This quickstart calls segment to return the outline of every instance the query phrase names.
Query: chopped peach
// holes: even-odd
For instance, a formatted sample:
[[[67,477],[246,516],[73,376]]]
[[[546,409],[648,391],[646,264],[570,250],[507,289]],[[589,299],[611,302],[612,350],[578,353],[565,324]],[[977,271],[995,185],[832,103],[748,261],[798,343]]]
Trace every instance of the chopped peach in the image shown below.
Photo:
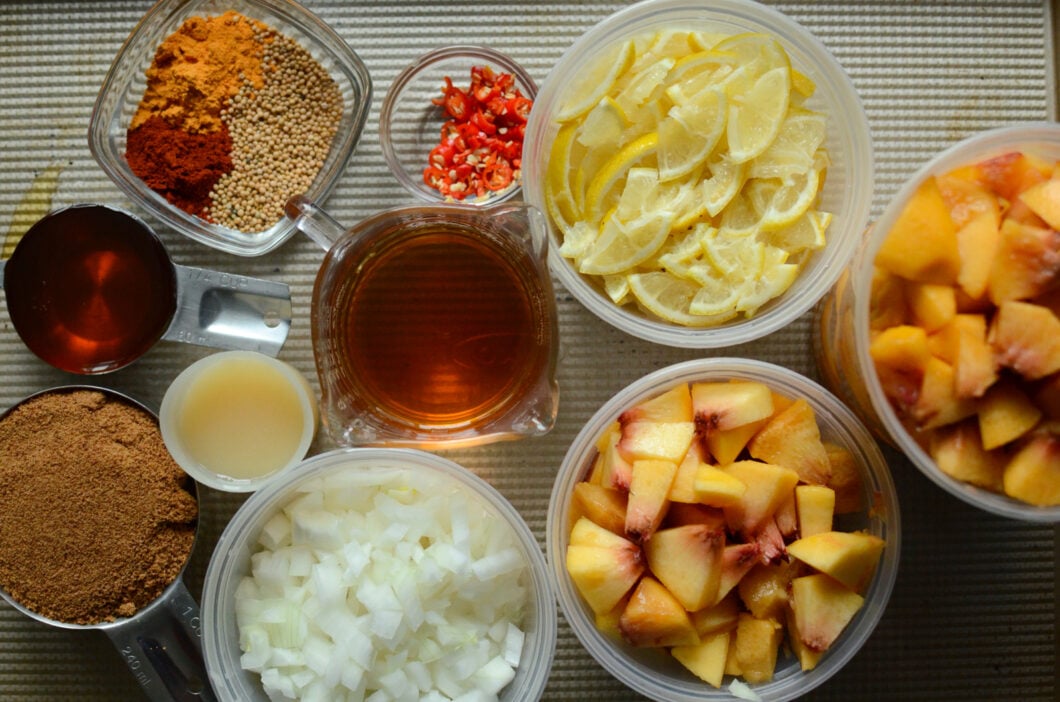
[[[995,228],[1000,219],[1000,207],[995,196],[982,184],[974,167],[957,169],[935,177],[940,194],[948,209],[955,226],[960,230],[973,220],[985,215],[993,219]]]
[[[911,281],[944,284],[951,284],[955,282],[960,269],[960,260],[954,223],[934,177],[929,177],[917,189],[891,229],[876,255],[876,265]]]
[[[1028,153],[1020,152],[1008,152],[976,164],[983,182],[991,190],[1010,202],[1016,199],[1020,193],[1032,186],[1049,178],[1053,167]]]
[[[870,317],[870,330],[882,330],[905,323],[909,313],[906,297],[906,281],[898,276],[874,265],[871,288]]]
[[[936,331],[950,322],[956,314],[957,310],[955,291],[952,286],[926,283],[910,283],[907,295],[913,318],[914,323],[929,333]]]
[[[980,402],[978,410],[979,429],[983,447],[987,451],[1002,446],[1027,434],[1040,420],[1042,413],[1031,401],[1025,393],[1013,382],[1006,380],[994,384]]]
[[[803,482],[818,484],[826,483],[830,475],[830,466],[821,438],[814,411],[807,401],[800,398],[789,407],[773,416],[769,421],[748,443],[748,450],[751,456],[762,461],[775,463],[794,471]]]
[[[687,612],[677,599],[658,580],[646,575],[640,580],[620,618],[619,627],[623,637],[632,645],[640,647],[679,646],[697,645],[700,641]]]
[[[1005,493],[1014,498],[1036,505],[1047,507],[1060,505],[1060,434],[1035,434],[1013,457],[1005,468],[1003,481]]]
[[[999,452],[984,450],[977,421],[969,420],[941,430],[933,434],[930,441],[929,453],[941,471],[955,479],[995,491],[1001,491],[1004,460]]]
[[[989,340],[994,349],[1000,364],[1012,369],[1025,378],[1032,380],[1042,378],[1060,370],[1060,318],[1047,308],[1026,302],[1009,301],[1000,305],[991,325]]]
[[[956,232],[961,265],[957,278],[957,283],[970,299],[975,300],[981,299],[986,291],[994,261],[1001,240],[1000,223],[995,213],[983,213],[972,219]]]
[[[1001,226],[1000,239],[988,281],[988,295],[996,306],[1010,300],[1021,300],[1031,298],[1043,293],[1060,281],[1060,232],[1017,222],[1011,218],[1006,218]]]
[[[974,414],[977,408],[974,400],[958,397],[953,366],[939,359],[931,357],[926,365],[923,380],[917,400],[910,413],[920,428],[929,429],[950,424]]]
[[[1060,179],[1052,178],[1030,187],[1020,193],[1019,199],[1054,230],[1060,230]]]

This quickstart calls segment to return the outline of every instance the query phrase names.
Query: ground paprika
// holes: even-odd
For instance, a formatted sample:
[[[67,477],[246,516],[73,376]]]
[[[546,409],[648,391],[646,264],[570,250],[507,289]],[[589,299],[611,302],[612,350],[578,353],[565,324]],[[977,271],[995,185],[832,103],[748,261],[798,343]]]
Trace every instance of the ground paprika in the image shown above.
[[[225,125],[214,131],[194,134],[173,126],[160,117],[151,117],[127,133],[126,159],[132,171],[152,189],[162,195],[175,206],[195,216],[201,216],[204,209],[210,205],[211,191],[220,177],[232,170],[232,140]]]

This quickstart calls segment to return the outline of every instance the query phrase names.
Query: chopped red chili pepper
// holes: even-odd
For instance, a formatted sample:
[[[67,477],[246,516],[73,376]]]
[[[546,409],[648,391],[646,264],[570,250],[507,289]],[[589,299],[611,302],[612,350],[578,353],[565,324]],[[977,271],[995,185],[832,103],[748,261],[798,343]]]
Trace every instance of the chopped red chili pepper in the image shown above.
[[[520,177],[521,155],[526,123],[533,101],[521,94],[511,74],[494,72],[489,66],[472,66],[470,73],[470,85],[467,92],[454,85],[450,77],[446,77],[441,96],[431,101],[442,108],[449,119],[442,125],[439,144],[431,150],[423,175],[424,183],[447,197],[460,200],[470,197],[478,197],[507,188]]]

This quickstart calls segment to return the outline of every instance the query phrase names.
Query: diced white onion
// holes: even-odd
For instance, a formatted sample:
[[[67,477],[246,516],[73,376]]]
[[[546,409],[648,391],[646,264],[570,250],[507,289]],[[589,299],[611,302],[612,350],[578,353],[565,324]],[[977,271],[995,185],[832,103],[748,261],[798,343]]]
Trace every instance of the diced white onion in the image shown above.
[[[339,473],[306,483],[285,507],[265,521],[249,573],[235,589],[235,612],[240,634],[241,666],[258,674],[270,700],[362,700],[369,702],[410,700],[476,702],[494,701],[516,675],[525,639],[521,626],[527,606],[528,572],[513,530],[457,485],[401,471]]]

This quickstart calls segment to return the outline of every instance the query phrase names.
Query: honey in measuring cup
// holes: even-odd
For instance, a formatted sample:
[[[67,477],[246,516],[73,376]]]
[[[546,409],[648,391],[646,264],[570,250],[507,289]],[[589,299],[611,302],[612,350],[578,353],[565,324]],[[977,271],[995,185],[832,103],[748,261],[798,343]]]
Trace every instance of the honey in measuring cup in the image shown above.
[[[554,422],[558,394],[554,377],[558,342],[554,298],[545,260],[546,243],[540,212],[522,204],[484,209],[458,205],[436,205],[385,210],[338,237],[327,253],[315,283],[312,305],[313,344],[321,387],[324,424],[336,442],[345,445],[467,445],[548,432]],[[336,223],[304,200],[296,211],[298,227],[322,243],[330,242]]]

